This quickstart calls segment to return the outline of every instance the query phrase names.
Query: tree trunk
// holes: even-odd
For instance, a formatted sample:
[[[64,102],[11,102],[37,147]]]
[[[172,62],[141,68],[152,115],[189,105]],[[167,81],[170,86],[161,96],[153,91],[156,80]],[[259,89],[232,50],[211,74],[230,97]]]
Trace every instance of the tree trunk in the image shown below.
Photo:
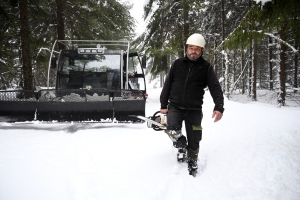
[[[160,75],[160,87],[162,88],[164,84],[164,76],[165,78],[164,72],[161,72]]]
[[[293,87],[296,88],[298,88],[298,79],[297,81],[298,73],[298,59],[297,55],[295,55],[294,60],[294,83]],[[295,47],[298,51],[300,50],[299,46],[298,46],[296,47]],[[294,92],[295,93],[298,91],[295,89]]]
[[[252,77],[253,77],[252,84],[253,82],[252,87],[252,99],[253,101],[257,101],[257,68],[258,62],[257,47],[258,49],[257,42],[255,41],[253,41],[253,55],[252,70],[252,74],[253,72]]]
[[[222,18],[222,42],[226,41],[225,40],[225,0],[222,0],[221,4],[222,3],[221,7],[222,6],[221,14]],[[226,55],[222,54],[222,69],[221,71],[222,75],[224,78],[225,79],[223,83],[224,84],[223,86],[225,89],[225,82],[227,81],[225,76],[224,75],[225,72],[224,71],[226,67],[225,64],[226,60],[225,62],[225,56]],[[222,45],[222,50],[225,54],[224,50],[225,51],[224,49],[224,45]]]
[[[224,78],[224,82],[225,86],[224,84],[225,94],[226,96],[229,100],[230,90],[230,77],[229,73],[230,69],[230,65],[228,61],[229,61],[227,52],[223,51],[224,56],[226,61],[225,64]]]
[[[20,35],[21,41],[22,59],[21,57],[22,63],[22,68],[24,84],[23,87],[24,90],[33,90],[33,77],[32,72],[31,57],[31,53],[30,42],[31,44],[30,37],[30,30],[28,16],[28,4],[27,0],[19,0],[19,4],[20,22]]]
[[[248,71],[249,75],[248,73],[248,96],[251,97],[252,89],[252,83],[253,81],[252,72],[253,54],[252,49],[254,48],[250,47],[249,52],[250,55],[249,56],[250,58],[249,63],[248,67],[249,66]]]
[[[214,38],[213,36],[214,40],[214,48],[215,50],[217,46],[216,31],[216,23],[213,23],[213,28]],[[218,79],[220,78],[219,71],[218,72],[219,67],[216,66],[214,67],[215,73]],[[217,61],[216,54],[213,54],[213,64],[215,65]]]
[[[248,71],[249,75],[248,73],[248,96],[251,97],[252,87],[252,62],[253,55],[251,54],[253,54],[252,50],[252,46],[251,44],[249,51],[249,55],[250,53],[249,57],[250,57],[249,63],[248,67],[249,66]],[[251,9],[252,5],[252,0],[249,0],[248,3],[249,10]],[[250,27],[249,28],[250,30]]]
[[[187,1],[187,0],[182,1],[184,2],[183,8],[184,26],[184,42],[186,41],[189,36],[190,32],[189,34],[189,5]]]
[[[278,103],[282,106],[286,105],[285,104],[286,90],[285,91],[286,74],[285,64],[286,60],[285,55],[286,49],[286,45],[282,43],[280,43],[281,48],[280,57],[280,69],[279,73],[280,83],[280,97],[278,99]],[[286,30],[283,28],[282,29],[280,32],[280,38],[283,40],[285,40],[285,34],[287,33],[283,32]]]
[[[244,54],[244,50],[242,50],[241,53],[241,70],[242,70],[245,64],[245,59],[244,56],[245,58]],[[245,94],[246,76],[243,75],[242,82],[242,94]]]
[[[183,28],[183,35],[182,39],[183,39],[182,43],[183,45],[183,49],[185,49],[184,46],[185,48],[186,41],[190,34],[189,19],[189,5],[187,0],[183,0],[183,23],[184,21]],[[184,57],[185,52],[183,50],[181,54],[180,52],[180,57]]]
[[[65,39],[64,24],[64,1],[62,0],[56,0],[57,14],[57,34],[58,38],[56,39],[60,40],[64,40]],[[63,49],[65,48],[63,44],[59,43],[58,44],[59,50]]]
[[[236,51],[234,51],[233,54],[233,60],[232,58],[233,62],[232,69],[233,73],[232,71],[233,75],[232,73],[233,80],[233,83],[237,82],[236,81],[236,66],[234,62],[235,62],[236,58]]]
[[[268,45],[269,51],[269,85],[270,85],[269,89],[272,90],[273,90],[273,72],[272,74],[273,70],[273,60],[272,62],[273,53],[271,45],[272,43],[272,39],[273,38],[269,37],[269,47]]]

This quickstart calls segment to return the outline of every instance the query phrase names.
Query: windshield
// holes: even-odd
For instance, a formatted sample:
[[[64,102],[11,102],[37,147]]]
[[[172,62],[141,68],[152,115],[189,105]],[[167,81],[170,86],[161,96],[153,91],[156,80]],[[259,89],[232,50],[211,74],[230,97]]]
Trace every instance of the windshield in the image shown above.
[[[120,54],[97,55],[79,54],[74,54],[70,53],[62,57],[59,62],[59,67],[60,71],[59,73],[58,88],[65,89],[76,89],[85,88],[89,89],[94,88],[118,89],[120,89],[120,76],[121,56]]]
[[[79,71],[103,72],[105,72],[108,70],[120,70],[121,60],[121,56],[119,55],[80,55],[74,58],[74,57],[65,56],[63,62],[63,67],[62,71],[69,72],[70,70]]]

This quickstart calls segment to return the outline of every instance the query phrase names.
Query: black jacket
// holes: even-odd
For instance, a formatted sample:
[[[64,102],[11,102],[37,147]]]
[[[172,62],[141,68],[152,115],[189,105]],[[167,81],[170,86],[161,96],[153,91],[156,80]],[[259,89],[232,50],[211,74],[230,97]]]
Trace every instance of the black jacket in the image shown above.
[[[215,104],[214,110],[220,111],[222,114],[224,110],[223,106],[224,104],[224,99],[222,90],[218,80],[217,79],[213,68],[210,63],[203,59],[202,55],[201,57],[194,61],[190,60],[186,57],[175,60],[167,76],[161,93],[160,100],[162,109],[166,109],[169,103],[170,104],[182,109],[195,110],[202,110],[203,98],[205,92],[204,89],[207,85],[212,97]]]

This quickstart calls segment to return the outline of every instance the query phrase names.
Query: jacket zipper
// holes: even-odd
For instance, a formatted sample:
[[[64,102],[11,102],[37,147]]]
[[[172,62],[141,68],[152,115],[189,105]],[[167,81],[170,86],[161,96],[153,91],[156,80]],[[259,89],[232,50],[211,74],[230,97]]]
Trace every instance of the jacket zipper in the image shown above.
[[[182,105],[184,105],[184,98],[185,94],[184,96],[186,89],[187,82],[188,80],[190,75],[191,65],[192,64],[189,64],[189,68],[187,76],[185,81],[183,93],[182,98]]]

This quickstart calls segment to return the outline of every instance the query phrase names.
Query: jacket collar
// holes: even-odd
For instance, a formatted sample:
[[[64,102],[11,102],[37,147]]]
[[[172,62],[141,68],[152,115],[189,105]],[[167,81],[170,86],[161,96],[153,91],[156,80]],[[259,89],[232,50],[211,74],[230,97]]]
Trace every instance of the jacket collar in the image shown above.
[[[198,63],[199,62],[200,63],[204,61],[203,57],[201,56],[195,60],[190,60],[186,55],[183,59],[184,61],[194,63]]]

